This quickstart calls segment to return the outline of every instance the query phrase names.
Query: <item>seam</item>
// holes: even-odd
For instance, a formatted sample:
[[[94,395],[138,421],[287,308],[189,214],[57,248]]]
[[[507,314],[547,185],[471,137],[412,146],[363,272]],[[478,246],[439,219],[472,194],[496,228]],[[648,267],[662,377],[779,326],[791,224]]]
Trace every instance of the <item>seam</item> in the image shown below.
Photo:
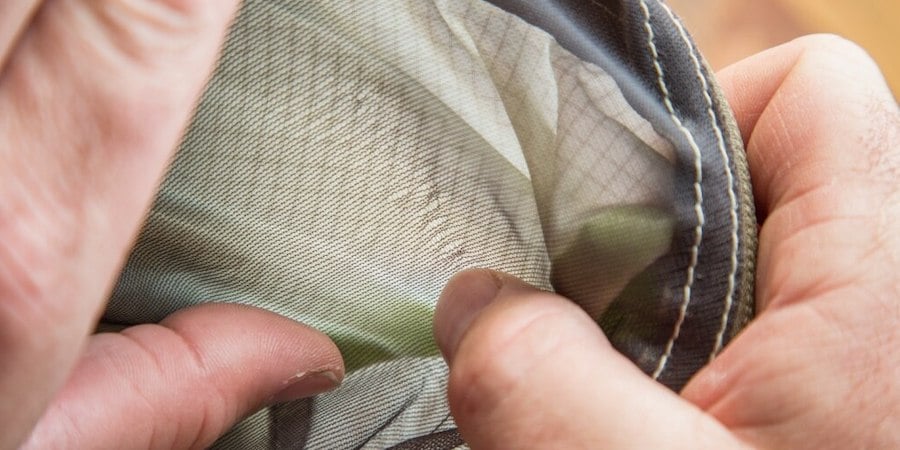
[[[686,278],[682,291],[683,299],[679,309],[679,315],[670,338],[667,343],[663,354],[660,358],[652,375],[652,379],[658,379],[665,369],[669,359],[675,342],[678,338],[691,300],[691,292],[695,278],[695,272],[698,262],[699,247],[702,240],[705,218],[702,207],[703,202],[701,153],[693,135],[676,114],[665,82],[664,75],[655,41],[655,35],[650,19],[650,13],[646,0],[640,0],[639,4],[644,15],[644,27],[648,36],[648,46],[651,52],[654,67],[657,74],[658,85],[662,93],[665,106],[674,123],[685,136],[692,150],[694,157],[695,180],[693,185],[695,197],[694,207],[697,223],[694,230],[694,242],[691,248],[689,265],[686,271]]]
[[[710,122],[714,129],[718,144],[718,148],[723,161],[727,179],[731,226],[730,271],[728,275],[728,283],[723,314],[720,320],[720,328],[716,335],[714,348],[709,356],[709,361],[712,361],[722,348],[727,325],[732,312],[734,300],[734,294],[738,264],[738,246],[739,234],[738,207],[734,174],[731,165],[731,160],[727,152],[723,133],[721,125],[713,110],[713,103],[710,91],[711,87],[701,68],[701,64],[695,48],[692,44],[681,22],[677,20],[671,9],[664,2],[659,2],[660,6],[665,10],[670,20],[676,27],[684,43],[688,46],[697,77],[701,84]]]

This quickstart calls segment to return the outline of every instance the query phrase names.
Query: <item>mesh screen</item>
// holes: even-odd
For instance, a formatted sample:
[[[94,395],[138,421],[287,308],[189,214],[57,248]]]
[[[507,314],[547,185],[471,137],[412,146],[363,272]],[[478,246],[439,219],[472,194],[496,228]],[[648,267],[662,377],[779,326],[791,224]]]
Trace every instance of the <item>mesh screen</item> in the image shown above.
[[[545,31],[483,0],[325,0],[319,1],[247,0],[231,32],[224,53],[108,306],[104,320],[124,324],[158,321],[177,309],[208,301],[245,303],[269,309],[324,331],[339,345],[350,373],[341,390],[312,399],[274,407],[250,417],[219,442],[222,448],[383,448],[425,436],[425,441],[402,444],[445,448],[460,445],[444,396],[446,373],[431,334],[432,313],[440,290],[454,272],[480,266],[505,271],[545,289],[556,289],[581,304],[597,321],[614,325],[641,317],[622,317],[622,309],[609,306],[619,299],[659,297],[664,275],[652,266],[670,251],[677,220],[674,199],[677,155],[672,143],[626,101],[618,81],[606,71],[573,55]],[[662,347],[650,348],[646,358],[658,360]],[[662,335],[668,339],[672,324],[666,323]]]

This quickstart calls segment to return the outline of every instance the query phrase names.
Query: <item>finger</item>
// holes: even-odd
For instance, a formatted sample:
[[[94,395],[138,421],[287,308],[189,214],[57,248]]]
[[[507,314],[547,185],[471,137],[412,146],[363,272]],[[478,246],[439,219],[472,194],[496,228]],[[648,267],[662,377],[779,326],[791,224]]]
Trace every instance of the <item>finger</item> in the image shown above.
[[[0,419],[9,433],[0,433],[0,449],[20,440],[67,374],[101,308],[104,299],[214,61],[234,3],[210,0],[151,0],[101,1],[60,0],[44,4],[19,40],[0,78],[0,211],[0,346],[5,369],[0,374]]]
[[[695,376],[681,394],[708,412],[731,430],[763,447],[806,448],[895,447],[897,426],[895,384],[900,363],[896,336],[900,317],[896,265],[900,258],[900,236],[895,232],[900,216],[900,113],[876,66],[860,48],[836,37],[816,36],[800,39],[746,60],[722,72],[720,79],[744,133],[753,182],[765,219],[761,232],[757,276],[757,304],[760,314],[714,361]]]
[[[629,361],[612,348],[595,323],[570,301],[549,293],[538,291],[509,276],[487,271],[469,271],[457,275],[444,290],[436,312],[435,325],[436,338],[451,368],[448,394],[452,413],[463,437],[474,448],[729,448],[740,444],[718,424],[668,390],[654,382]]]
[[[31,20],[35,12],[41,3],[39,0],[4,0],[0,5],[0,73],[2,73],[8,55],[17,42],[18,38]]]
[[[865,151],[883,151],[888,143],[887,136],[896,125],[897,104],[875,62],[858,46],[837,36],[814,35],[804,37],[745,59],[721,71],[718,78],[733,110],[747,145],[752,166],[757,197],[768,210],[788,201],[829,175],[844,175],[848,168],[868,169]],[[870,142],[861,142],[859,134],[876,132]],[[824,159],[825,163],[817,166],[811,162]],[[810,175],[802,177],[798,176],[811,169]],[[859,148],[864,145],[877,148]]]
[[[720,81],[734,110],[747,145],[748,159],[759,209],[765,220],[762,228],[758,274],[758,307],[762,310],[772,303],[783,304],[829,290],[858,277],[860,269],[869,267],[856,263],[874,252],[873,244],[889,242],[900,257],[900,247],[895,236],[883,227],[868,225],[899,218],[897,178],[900,173],[900,111],[876,65],[864,51],[850,42],[831,36],[812,36],[797,40],[747,59],[720,72]],[[807,258],[828,263],[812,267],[798,261]],[[887,274],[871,273],[868,277],[879,277]],[[785,269],[803,266],[803,271]]]
[[[267,311],[238,305],[210,304],[178,312],[157,325],[136,326],[119,333],[106,333],[93,336],[86,353],[26,444],[24,448],[205,448],[239,420],[265,404],[311,396],[335,388],[343,377],[342,359],[336,346],[322,333]]]

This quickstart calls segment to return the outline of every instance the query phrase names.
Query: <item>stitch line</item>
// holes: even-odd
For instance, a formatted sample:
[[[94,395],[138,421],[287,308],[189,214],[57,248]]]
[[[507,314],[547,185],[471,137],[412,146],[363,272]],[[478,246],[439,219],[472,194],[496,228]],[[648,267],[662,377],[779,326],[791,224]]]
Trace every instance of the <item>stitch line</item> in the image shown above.
[[[730,270],[728,277],[727,291],[723,314],[721,318],[720,328],[717,333],[714,347],[709,357],[709,361],[713,360],[723,347],[724,336],[734,303],[734,294],[738,264],[738,243],[739,237],[738,205],[736,191],[735,178],[731,166],[731,160],[727,152],[721,125],[713,110],[713,101],[710,93],[711,87],[701,68],[701,64],[696,52],[682,24],[675,16],[671,9],[665,3],[660,1],[660,5],[666,12],[671,22],[676,26],[683,41],[690,48],[690,54],[696,73],[697,77],[701,84],[710,122],[714,128],[720,154],[723,160],[729,189],[728,194],[730,206],[731,235]]]
[[[702,207],[703,198],[702,185],[702,167],[701,160],[702,156],[693,134],[684,125],[676,113],[665,82],[663,70],[660,62],[658,50],[655,44],[655,35],[651,22],[650,12],[646,0],[640,0],[639,4],[644,14],[644,27],[648,36],[648,46],[651,52],[659,86],[664,98],[664,103],[667,110],[674,123],[685,136],[694,154],[695,181],[693,185],[695,197],[694,209],[696,214],[697,224],[694,230],[694,242],[691,249],[689,265],[686,272],[686,278],[682,294],[683,298],[673,332],[657,365],[652,375],[652,379],[658,379],[665,369],[672,352],[674,344],[680,334],[691,298],[691,292],[695,278],[695,272],[698,262],[699,247],[702,241],[705,218]]]

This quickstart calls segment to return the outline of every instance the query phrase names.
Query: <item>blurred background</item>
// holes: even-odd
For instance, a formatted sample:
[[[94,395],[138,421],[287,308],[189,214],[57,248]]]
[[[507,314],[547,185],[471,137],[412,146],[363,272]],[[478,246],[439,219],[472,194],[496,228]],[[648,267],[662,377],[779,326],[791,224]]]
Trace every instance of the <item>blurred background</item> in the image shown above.
[[[900,97],[900,0],[667,0],[668,4],[679,14],[694,37],[698,45],[715,69],[719,69],[759,51],[809,33],[828,32],[838,34],[853,40],[867,49],[881,66],[896,97]]]

